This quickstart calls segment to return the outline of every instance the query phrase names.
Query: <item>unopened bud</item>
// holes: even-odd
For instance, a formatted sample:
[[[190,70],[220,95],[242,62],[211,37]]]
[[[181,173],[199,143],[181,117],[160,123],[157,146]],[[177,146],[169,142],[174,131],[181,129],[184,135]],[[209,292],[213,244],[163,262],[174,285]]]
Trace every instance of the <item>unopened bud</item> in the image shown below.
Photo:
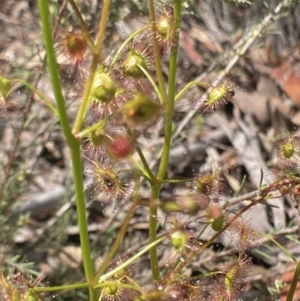
[[[185,248],[187,240],[187,235],[184,233],[180,231],[177,231],[171,234],[171,241],[172,245],[177,251],[181,251]]]
[[[127,121],[134,124],[135,125],[139,125],[143,123],[147,122],[156,117],[161,107],[160,105],[155,102],[151,100],[141,93],[137,93],[134,98],[125,104],[121,109],[122,112],[124,116]]]
[[[131,50],[127,58],[122,65],[122,69],[125,75],[135,78],[140,78],[145,76],[143,72],[139,66],[141,66],[143,69],[148,70],[148,62],[147,57],[141,54],[136,52],[133,50]]]
[[[66,54],[70,59],[76,63],[82,61],[87,50],[87,42],[85,34],[81,33],[66,33],[64,37],[64,41]]]
[[[209,223],[213,230],[218,231],[219,231],[222,229],[224,222],[224,215],[221,208],[217,205],[215,204],[211,204],[207,207],[206,212],[207,210],[208,219]]]
[[[5,78],[0,75],[0,96],[6,101],[11,89],[11,82],[10,80]]]
[[[108,151],[111,156],[117,159],[122,159],[127,157],[133,152],[133,148],[134,149],[132,140],[127,137],[126,137],[119,135],[115,137],[114,136],[113,141],[108,141]]]
[[[162,204],[162,208],[165,212],[169,213],[174,212],[178,212],[191,213],[191,214],[195,213],[202,207],[204,199],[199,200],[199,196],[195,194],[190,194],[192,195],[183,196],[179,196],[177,197],[173,200],[168,200],[163,202]]]
[[[99,70],[95,73],[91,91],[91,100],[96,102],[103,103],[108,103],[113,100],[116,95],[118,89],[112,79],[108,74],[101,70]]]

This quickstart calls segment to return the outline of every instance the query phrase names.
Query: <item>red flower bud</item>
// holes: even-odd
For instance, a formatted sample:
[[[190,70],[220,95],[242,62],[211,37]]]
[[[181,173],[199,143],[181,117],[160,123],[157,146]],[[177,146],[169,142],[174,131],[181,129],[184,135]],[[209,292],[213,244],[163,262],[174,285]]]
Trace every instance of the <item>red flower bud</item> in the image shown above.
[[[114,136],[113,140],[108,143],[108,151],[111,156],[117,159],[122,159],[128,157],[133,151],[133,144],[132,140],[127,137],[126,137],[119,135],[115,137]]]

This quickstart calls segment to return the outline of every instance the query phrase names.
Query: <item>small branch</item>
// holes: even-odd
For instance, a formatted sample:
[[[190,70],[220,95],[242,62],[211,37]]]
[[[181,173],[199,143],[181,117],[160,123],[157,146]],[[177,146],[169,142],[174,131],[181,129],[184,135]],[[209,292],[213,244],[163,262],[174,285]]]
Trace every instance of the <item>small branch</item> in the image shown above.
[[[126,232],[128,226],[133,214],[136,209],[138,203],[134,203],[129,210],[125,217],[123,221],[122,226],[118,233],[117,238],[116,238],[105,259],[101,265],[93,280],[93,281],[94,286],[97,282],[98,284],[99,279],[103,274],[109,264],[116,253],[121,243]]]
[[[107,21],[108,17],[111,0],[107,0],[103,2],[102,14],[99,25],[97,40],[94,52],[88,79],[86,83],[81,104],[79,108],[78,113],[75,120],[74,126],[72,131],[75,136],[80,132],[83,123],[88,109],[90,97],[90,93],[94,77],[96,71],[98,66],[99,58],[103,44],[106,28]]]
[[[95,46],[93,40],[92,40],[87,26],[85,22],[82,17],[82,15],[79,10],[77,6],[74,1],[75,0],[68,0],[68,2],[72,7],[72,8],[76,15],[79,21],[80,25],[82,29],[85,34],[88,41],[88,43],[92,49],[93,53],[95,50]]]
[[[226,208],[242,202],[246,200],[250,200],[260,195],[261,193],[261,191],[260,190],[256,190],[254,191],[241,196],[234,198],[231,199],[225,202],[222,207],[223,208],[225,209]]]
[[[158,44],[156,34],[157,30],[156,28],[155,11],[154,4],[153,0],[148,0],[149,18],[151,24],[152,38],[153,45],[154,49],[154,55],[156,67],[156,71],[157,79],[159,87],[162,97],[164,103],[166,103],[167,98],[166,89],[165,89],[163,76],[161,64],[159,47]]]
[[[272,189],[272,186],[270,186],[264,191],[264,195],[260,198],[254,201],[246,206],[233,216],[223,227],[223,228],[214,235],[197,250],[188,256],[185,261],[180,263],[177,268],[176,271],[177,273],[183,269],[183,268],[189,264],[190,264],[194,257],[198,255],[213,242],[233,224],[241,215],[252,207],[263,201],[267,196]],[[163,280],[162,282],[163,284],[167,283],[171,274],[168,274]],[[171,272],[174,273],[174,271]]]

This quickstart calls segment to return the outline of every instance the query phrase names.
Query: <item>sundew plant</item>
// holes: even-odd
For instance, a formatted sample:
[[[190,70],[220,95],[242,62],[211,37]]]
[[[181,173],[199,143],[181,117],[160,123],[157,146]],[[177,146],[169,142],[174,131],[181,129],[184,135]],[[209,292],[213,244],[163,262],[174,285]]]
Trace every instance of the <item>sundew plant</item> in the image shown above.
[[[45,57],[45,72],[51,79],[54,101],[48,99],[33,83],[11,76],[0,70],[0,105],[3,114],[8,118],[13,86],[21,84],[38,98],[58,120],[70,154],[76,204],[76,218],[78,225],[84,277],[79,283],[62,283],[52,286],[38,279],[34,281],[29,277],[19,272],[12,275],[0,274],[0,300],[24,300],[28,301],[49,300],[58,296],[64,300],[64,294],[79,290],[85,294],[72,300],[108,301],[201,300],[224,301],[237,300],[242,297],[249,283],[249,272],[253,263],[249,250],[256,247],[255,234],[243,214],[259,204],[265,203],[272,204],[272,199],[289,196],[297,208],[300,198],[300,178],[296,172],[299,168],[300,136],[295,133],[280,134],[271,141],[274,163],[279,171],[274,179],[265,185],[262,171],[258,189],[245,195],[241,193],[245,184],[245,178],[236,194],[229,193],[225,202],[222,197],[226,192],[226,166],[208,165],[192,172],[192,177],[177,177],[169,172],[170,154],[180,134],[191,122],[194,116],[206,116],[223,110],[229,103],[233,107],[236,87],[230,81],[230,70],[246,53],[251,44],[265,34],[265,28],[297,1],[283,0],[248,32],[243,33],[236,47],[225,60],[230,62],[212,83],[201,81],[195,78],[183,86],[179,84],[178,59],[182,19],[188,3],[178,0],[162,3],[147,0],[147,13],[137,30],[127,34],[123,41],[113,39],[108,24],[115,15],[110,0],[100,1],[99,8],[100,13],[90,18],[99,18],[97,27],[92,29],[81,9],[80,1],[69,0],[65,1],[74,16],[69,19],[60,14],[53,18],[50,1],[37,0]],[[107,251],[100,263],[95,263],[95,251],[89,232],[87,215],[88,205],[103,194],[106,200],[104,206],[111,205],[115,213],[122,204],[122,222],[117,234],[107,244]],[[208,248],[224,236],[231,238],[235,252],[227,255],[225,263],[210,270],[198,266],[198,274],[189,272],[194,263],[198,261]],[[121,250],[122,244],[127,237],[130,224],[138,210],[148,211],[148,239],[138,246],[132,245],[126,253]],[[300,263],[270,235],[260,233],[260,237],[265,237],[290,256],[296,264],[293,280],[286,299],[292,301],[299,277]],[[157,135],[162,143],[154,145],[155,163],[146,154],[142,141],[151,135],[151,131],[159,122],[161,126]],[[178,117],[175,111],[192,89],[199,91],[193,98],[193,108]],[[63,55],[69,65],[68,74],[72,74],[72,86],[68,88],[62,79],[58,58]],[[144,279],[133,271],[141,258],[147,258],[150,274]],[[251,6],[253,1],[223,1],[224,5],[247,8]],[[94,179],[89,189],[88,203],[84,181],[86,174]],[[160,261],[162,250],[166,250],[169,261],[163,265]],[[171,188],[172,195],[164,198],[162,191],[166,187]],[[187,188],[184,194],[176,193],[181,186]],[[70,113],[71,106],[78,108],[75,115]],[[9,171],[3,183],[8,184]]]

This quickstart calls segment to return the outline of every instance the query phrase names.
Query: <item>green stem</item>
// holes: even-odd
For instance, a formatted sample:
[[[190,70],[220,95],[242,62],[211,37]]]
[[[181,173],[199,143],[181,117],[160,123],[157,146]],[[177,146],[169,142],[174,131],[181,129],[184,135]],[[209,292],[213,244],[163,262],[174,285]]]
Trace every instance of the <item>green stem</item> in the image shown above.
[[[175,0],[174,7],[174,24],[173,35],[172,40],[174,41],[174,45],[171,47],[171,51],[169,69],[168,94],[169,102],[174,106],[176,82],[177,59],[179,40],[179,35],[181,20],[181,0]]]
[[[78,283],[76,284],[67,285],[48,287],[37,287],[31,288],[31,290],[37,293],[47,292],[51,292],[65,290],[71,290],[90,287],[88,283]],[[131,284],[128,284],[120,282],[103,282],[94,286],[94,289],[98,289],[104,287],[111,286],[109,287],[114,287],[114,286],[122,288],[126,288],[130,289],[135,290],[141,293],[143,292],[141,288],[139,286]]]
[[[207,83],[196,81],[191,81],[193,82],[189,82],[180,92],[179,91],[175,98],[175,102],[177,102],[186,92],[189,88],[196,85],[202,87],[207,87],[208,85]]]
[[[179,31],[181,16],[181,0],[175,0],[174,13],[174,28],[173,37],[174,45],[171,49],[169,72],[168,95],[168,100],[166,104],[166,108],[164,128],[164,139],[163,150],[160,164],[158,174],[158,180],[162,181],[164,178],[169,159],[169,154],[171,142],[172,130],[172,126],[174,110],[175,99],[176,79],[177,61],[177,57],[179,38]]]
[[[59,117],[58,111],[57,110],[45,96],[44,94],[35,88],[27,82],[23,80],[18,79],[14,79],[11,81],[16,82],[18,82],[24,85],[25,86],[34,93],[40,97],[40,98],[44,103],[55,115],[55,116]]]
[[[151,196],[149,205],[150,209],[149,226],[149,241],[153,243],[156,239],[157,223],[157,204],[158,202],[161,185],[162,184],[156,184],[158,185],[153,185],[151,188]],[[160,279],[158,260],[157,253],[157,249],[158,248],[155,247],[151,248],[149,253],[150,255],[150,261],[153,279],[158,282]]]
[[[162,180],[162,183],[167,183],[171,184],[176,183],[189,183],[196,180],[196,178],[188,178],[184,179],[168,179]]]
[[[129,158],[132,163],[138,170],[134,170],[134,172],[140,176],[144,177],[146,179],[151,182],[150,176],[149,178],[146,171],[144,168],[141,163],[136,160],[133,156],[130,156]]]
[[[139,252],[133,256],[125,262],[120,265],[116,268],[111,271],[100,277],[99,282],[102,282],[108,279],[114,275],[118,272],[124,269],[131,264],[137,259],[147,252],[149,250],[150,250],[157,245],[166,238],[164,236],[151,243],[145,247]]]
[[[78,284],[64,285],[60,286],[44,287],[35,287],[31,289],[35,292],[50,292],[64,290],[72,290],[77,289],[90,287],[88,283],[76,283]]]
[[[197,242],[199,240],[202,235],[209,226],[209,224],[206,224],[199,233],[196,238]]]
[[[295,271],[294,276],[291,283],[291,286],[290,286],[286,301],[293,301],[294,299],[294,295],[296,290],[300,275],[300,260],[298,263],[297,261],[297,266]]]
[[[147,160],[146,160],[142,151],[140,147],[139,148],[139,144],[138,146],[137,144],[135,148],[140,158],[140,159],[142,162],[144,168],[147,173],[148,177],[151,179],[152,183],[156,183],[157,181],[157,180],[149,166]]]
[[[153,183],[157,183],[157,180],[148,164],[148,163],[140,147],[136,141],[136,145],[135,148],[139,156],[144,168],[147,173],[148,177],[150,178]],[[131,131],[129,127],[127,125],[126,127],[128,135],[133,142],[134,140],[134,136]],[[142,170],[141,170],[142,172],[144,171]]]
[[[99,129],[101,129],[105,127],[107,122],[108,122],[112,115],[109,116],[101,120],[95,124],[85,129],[76,135],[76,137],[81,138],[88,137],[90,134]]]
[[[152,24],[152,32],[158,81],[160,90],[166,107],[164,127],[164,139],[162,155],[157,176],[157,178],[160,183],[152,186],[151,189],[150,210],[149,227],[149,241],[152,242],[156,240],[157,214],[157,203],[159,199],[159,195],[161,186],[161,183],[164,179],[169,159],[169,154],[171,142],[172,130],[172,124],[174,109],[175,99],[176,77],[177,57],[179,38],[179,32],[181,16],[181,0],[175,0],[174,9],[174,27],[172,40],[174,41],[174,45],[171,48],[169,71],[168,96],[165,93],[164,84],[162,76],[159,52],[156,36],[156,28],[154,10],[154,5],[152,0],[148,0],[149,12],[150,20]],[[156,282],[160,280],[157,252],[157,248],[155,247],[150,250],[150,260],[153,278]]]
[[[47,61],[54,94],[56,101],[57,105],[57,109],[63,132],[66,138],[67,142],[72,144],[74,138],[70,130],[69,122],[65,106],[64,98],[62,92],[61,82],[59,77],[59,73],[53,46],[54,44],[52,36],[52,32],[50,22],[50,15],[47,1],[38,0],[39,6],[40,15],[42,26],[42,31],[44,40],[45,48],[47,55]]]
[[[73,132],[75,136],[80,132],[83,123],[88,109],[91,88],[93,83],[94,75],[97,69],[99,58],[100,53],[102,48],[106,29],[106,25],[108,17],[111,0],[104,0],[103,3],[102,13],[99,25],[97,40],[90,70],[88,79],[86,83],[84,92],[81,104],[79,108],[78,113],[76,117],[73,129]]]
[[[118,233],[117,237],[114,242],[114,243],[111,248],[104,261],[101,265],[93,280],[93,284],[97,283],[109,264],[116,253],[122,241],[125,234],[130,221],[131,221],[132,216],[137,206],[137,205],[136,201],[131,207],[124,219],[122,226]]]
[[[158,98],[159,98],[161,104],[163,104],[163,101],[160,91],[154,81],[151,76],[147,71],[148,70],[144,69],[141,65],[138,65],[138,66],[147,78],[151,84],[156,93]]]
[[[141,28],[134,32],[126,39],[118,50],[114,57],[109,66],[109,69],[112,69],[115,64],[120,56],[120,55],[128,43],[137,35],[141,32],[149,28],[149,26],[148,25]]]
[[[154,51],[154,55],[156,68],[156,72],[158,84],[162,97],[164,103],[166,103],[167,99],[167,95],[166,90],[164,84],[163,74],[162,71],[160,55],[159,46],[157,40],[157,33],[155,15],[155,11],[154,4],[153,0],[148,0],[149,17],[150,25],[151,23],[152,38]]]
[[[38,0],[42,30],[47,58],[47,62],[57,105],[57,109],[62,129],[67,141],[71,154],[72,165],[76,196],[76,200],[80,240],[86,279],[88,283],[92,282],[94,272],[93,269],[93,264],[91,258],[88,229],[85,208],[83,180],[80,144],[72,134],[65,105],[65,101],[63,97],[61,83],[53,45],[52,33],[50,21],[50,16],[48,2],[43,0]],[[97,301],[97,292],[91,288],[89,288],[90,301]]]
[[[96,289],[109,287],[126,288],[132,290],[134,290],[140,293],[143,293],[143,290],[139,287],[135,285],[123,283],[119,281],[114,281],[116,282],[110,281],[106,282],[100,283],[94,286],[94,288],[98,288]],[[107,300],[105,297],[103,300]],[[98,300],[100,301],[100,299]]]
[[[155,12],[154,4],[153,0],[148,0],[149,20],[152,25],[151,27],[154,52],[155,61],[157,78],[158,83],[159,87],[162,97],[164,103],[168,102],[167,101],[167,96],[163,76],[160,57],[158,44],[156,36],[156,31],[157,31],[156,27]],[[159,196],[159,192],[160,190],[161,184],[157,184],[152,186],[151,187],[151,196],[149,205],[150,209],[149,226],[149,241],[153,243],[156,239],[157,210],[157,200]],[[153,247],[149,252],[150,256],[150,262],[152,273],[153,279],[158,282],[160,279],[158,261],[157,252],[157,248]]]
[[[80,242],[85,272],[86,278],[88,283],[92,283],[94,275],[94,270],[91,255],[90,244],[89,239],[88,226],[86,214],[86,206],[85,201],[83,180],[82,163],[80,144],[77,140],[76,142],[76,147],[71,147],[71,156],[73,173],[73,177],[75,186],[76,200],[76,204],[78,219]],[[90,288],[90,300],[93,301],[97,299],[97,293]]]
[[[73,7],[72,8],[76,15],[78,19],[83,32],[84,32],[87,39],[87,41],[93,52],[95,51],[95,46],[93,40],[92,40],[87,26],[85,22],[82,17],[82,15],[74,1],[75,0],[68,0],[69,4]]]
[[[267,238],[280,248],[285,254],[289,257],[297,264],[298,262],[296,258],[287,250],[279,243],[270,235],[262,233],[256,233],[259,234]]]
[[[234,197],[238,197],[240,194],[245,184],[246,179],[246,175],[245,174],[242,180],[241,184],[238,190],[235,194]]]

